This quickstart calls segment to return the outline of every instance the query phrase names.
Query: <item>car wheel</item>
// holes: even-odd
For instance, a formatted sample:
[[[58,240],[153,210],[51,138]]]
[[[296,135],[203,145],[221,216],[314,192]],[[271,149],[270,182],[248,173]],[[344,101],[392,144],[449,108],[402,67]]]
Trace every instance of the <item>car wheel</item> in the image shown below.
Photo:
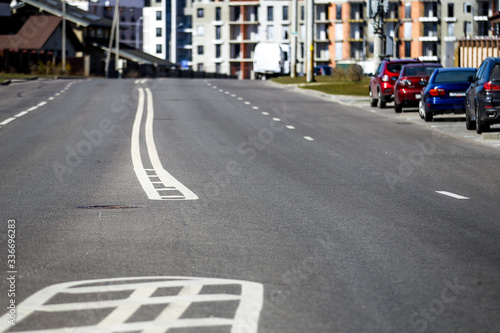
[[[371,107],[373,107],[377,106],[378,100],[374,98],[373,99],[373,94],[370,88],[369,92],[370,98],[370,103]]]
[[[489,129],[489,125],[485,124],[484,121],[481,120],[478,113],[477,106],[475,111],[476,125],[476,130],[477,134],[481,134]]]
[[[469,112],[467,107],[466,112],[466,120],[465,125],[466,123],[466,129],[469,130],[475,130],[476,128],[476,123],[473,121],[472,120]]]
[[[427,111],[424,107],[423,110],[424,120],[427,122],[431,122],[433,119],[433,115],[432,111]]]
[[[378,107],[381,108],[385,108],[386,106],[386,102],[383,100],[382,95],[380,89],[378,92]]]
[[[424,120],[424,112],[422,99],[419,103],[419,114],[422,120],[423,118]]]
[[[394,102],[394,107],[395,113],[401,113],[402,111],[402,105],[400,104],[396,104],[398,103]]]

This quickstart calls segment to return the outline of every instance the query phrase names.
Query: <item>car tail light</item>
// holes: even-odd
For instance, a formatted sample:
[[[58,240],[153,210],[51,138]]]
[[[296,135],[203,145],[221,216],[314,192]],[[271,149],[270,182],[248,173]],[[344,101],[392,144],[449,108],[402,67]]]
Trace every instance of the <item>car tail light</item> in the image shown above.
[[[389,80],[389,76],[387,75],[383,75],[382,78],[383,83],[384,82],[388,82]]]
[[[484,89],[488,91],[500,91],[500,85],[498,84],[493,83],[492,81],[489,81],[484,84]]]
[[[445,96],[446,94],[446,93],[445,89],[439,88],[434,88],[429,91],[430,95],[435,97],[438,96]]]
[[[401,80],[400,83],[401,85],[405,85],[408,86],[412,85],[412,81],[408,79],[403,79],[405,80]]]

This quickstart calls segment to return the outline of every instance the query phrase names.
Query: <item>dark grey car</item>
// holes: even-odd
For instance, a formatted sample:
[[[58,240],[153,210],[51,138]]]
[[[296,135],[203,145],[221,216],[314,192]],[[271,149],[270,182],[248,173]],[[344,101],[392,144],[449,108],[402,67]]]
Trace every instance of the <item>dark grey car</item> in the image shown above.
[[[476,129],[478,134],[488,130],[492,124],[500,123],[500,57],[495,58],[489,57],[482,62],[475,75],[469,78],[471,84],[466,93],[466,128],[470,130]]]

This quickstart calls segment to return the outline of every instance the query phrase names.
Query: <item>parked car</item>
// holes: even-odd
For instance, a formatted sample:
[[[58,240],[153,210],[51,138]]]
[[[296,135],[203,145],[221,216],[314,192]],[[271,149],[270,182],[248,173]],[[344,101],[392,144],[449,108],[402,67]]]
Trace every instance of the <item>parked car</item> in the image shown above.
[[[332,75],[332,71],[333,73],[332,67],[325,65],[322,65],[314,67],[314,75],[324,75],[322,76],[328,75]]]
[[[489,57],[482,62],[474,76],[470,77],[471,84],[466,93],[466,128],[470,130],[476,129],[478,134],[488,130],[492,124],[500,123],[500,58]]]
[[[290,49],[289,45],[269,42],[260,42],[254,47],[253,68],[257,79],[267,79],[267,77],[282,75],[286,75],[290,73]]]
[[[419,107],[419,113],[422,119],[426,121],[432,121],[434,115],[451,113],[458,114],[465,114],[465,100],[466,90],[470,87],[469,76],[474,76],[476,72],[476,68],[437,68],[431,76],[427,85],[423,91]]]
[[[369,74],[371,77],[369,88],[370,102],[371,106],[378,106],[381,108],[386,108],[386,103],[394,100],[394,84],[399,77],[399,73],[403,65],[413,63],[422,63],[416,59],[400,59],[392,60],[386,59],[381,62],[374,74]]]
[[[430,63],[421,63],[417,64],[407,64],[402,67],[399,77],[394,86],[394,109],[396,113],[402,112],[403,107],[417,107],[421,99],[422,90],[426,86],[430,76],[436,68],[442,68],[442,64]]]

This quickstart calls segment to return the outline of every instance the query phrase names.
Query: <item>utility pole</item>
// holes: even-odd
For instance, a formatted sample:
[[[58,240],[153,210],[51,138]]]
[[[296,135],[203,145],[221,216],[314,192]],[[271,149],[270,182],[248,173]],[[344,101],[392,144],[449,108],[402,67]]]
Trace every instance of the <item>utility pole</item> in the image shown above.
[[[120,32],[120,12],[119,8],[120,4],[120,0],[116,0],[115,9],[116,25],[115,32],[116,30],[116,35],[115,40],[116,38],[115,57],[115,69],[119,74],[119,78],[121,78],[121,70],[122,70],[119,63],[119,52]]]
[[[66,0],[63,0],[62,3],[62,31],[62,74],[66,74]]]
[[[298,0],[292,0],[292,6],[291,15],[292,19],[291,46],[291,65],[290,74],[291,78],[295,78],[297,73],[296,74],[297,60],[297,43],[298,35],[297,24],[298,16],[297,14]]]
[[[110,38],[107,51],[105,65],[105,77],[109,79],[109,66],[113,41],[114,41],[115,32],[116,24],[118,17],[118,8],[117,3],[115,3],[115,7],[113,20],[111,29]]]
[[[381,61],[381,59],[384,55],[384,49],[383,45],[384,35],[384,16],[386,9],[385,9],[387,4],[388,7],[388,0],[385,0],[386,4],[384,2],[384,0],[373,0],[371,1],[372,9],[372,13],[374,29],[374,36],[375,34],[374,43],[374,69],[376,70]]]
[[[306,64],[307,64],[306,73],[306,82],[311,83],[309,82],[314,82],[314,77],[313,73],[314,67],[314,24],[313,20],[314,16],[314,0],[306,0],[306,28],[307,32],[306,41],[306,55],[307,59]]]

